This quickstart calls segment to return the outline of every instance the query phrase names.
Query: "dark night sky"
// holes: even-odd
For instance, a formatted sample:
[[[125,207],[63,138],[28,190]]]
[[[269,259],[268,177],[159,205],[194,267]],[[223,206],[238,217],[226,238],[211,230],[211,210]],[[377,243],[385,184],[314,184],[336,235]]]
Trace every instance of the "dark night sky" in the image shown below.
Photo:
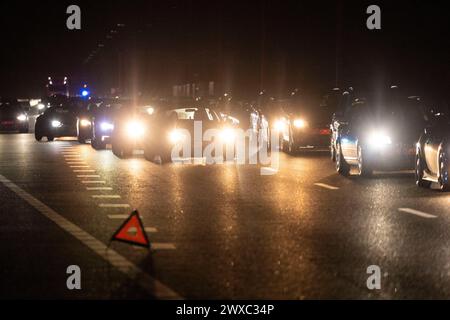
[[[336,61],[339,67],[339,85],[368,86],[386,85],[396,83],[422,94],[434,91],[450,92],[449,48],[450,22],[444,1],[391,1],[387,2],[311,1],[170,1],[108,1],[70,2],[66,1],[4,2],[0,4],[2,46],[0,92],[1,96],[19,96],[38,95],[42,93],[47,76],[69,76],[73,84],[86,81],[98,92],[102,92],[121,83],[124,88],[138,90],[148,94],[167,93],[173,84],[196,80],[216,80],[235,95],[247,98],[256,95],[261,86],[273,95],[282,95],[296,87],[308,92],[319,92],[335,85]],[[365,28],[367,4],[379,4],[382,10],[382,31],[370,31]],[[66,29],[66,7],[71,4],[78,4],[82,11],[82,31],[70,31]],[[99,43],[106,45],[87,64],[83,62]],[[104,38],[112,29],[120,30],[112,39]],[[336,43],[339,43],[340,53],[336,59]],[[116,23],[123,23],[127,27],[117,28]]]

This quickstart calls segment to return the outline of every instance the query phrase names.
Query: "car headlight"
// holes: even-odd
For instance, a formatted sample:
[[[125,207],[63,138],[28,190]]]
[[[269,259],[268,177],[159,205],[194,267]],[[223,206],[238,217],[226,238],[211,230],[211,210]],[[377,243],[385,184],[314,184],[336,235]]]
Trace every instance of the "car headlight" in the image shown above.
[[[26,121],[27,119],[26,115],[22,114],[22,115],[17,116],[17,120],[22,121]]]
[[[301,119],[295,119],[293,123],[295,128],[303,128],[307,126],[307,122],[305,120]]]
[[[57,120],[53,120],[51,123],[52,127],[57,128],[57,127],[61,127],[62,125],[62,123],[61,122]]]
[[[232,143],[235,141],[236,135],[235,131],[231,128],[225,128],[221,130],[220,134],[220,138],[222,142],[227,143]]]
[[[38,110],[41,110],[45,109],[45,105],[41,103],[40,102],[37,106]]]
[[[148,107],[146,110],[149,115],[153,115],[155,110],[154,109],[153,107]]]
[[[91,122],[90,121],[86,119],[82,119],[81,121],[80,119],[80,124],[82,127],[86,127],[91,125]]]
[[[274,126],[273,125],[274,130],[279,131],[284,131],[286,127],[286,124],[284,120],[280,119],[280,120],[275,121]]]
[[[140,137],[145,133],[145,129],[144,125],[140,122],[136,121],[132,121],[126,124],[126,131],[127,135],[131,138],[138,138]]]
[[[175,144],[179,143],[184,141],[185,137],[185,136],[181,130],[175,129],[171,131],[170,130],[168,137],[170,143]]]
[[[368,141],[371,146],[374,147],[381,147],[392,144],[392,141],[390,136],[385,133],[381,131],[375,131],[370,134],[369,137]]]
[[[101,130],[104,131],[110,131],[114,129],[114,125],[110,123],[106,122],[102,122],[100,125]]]

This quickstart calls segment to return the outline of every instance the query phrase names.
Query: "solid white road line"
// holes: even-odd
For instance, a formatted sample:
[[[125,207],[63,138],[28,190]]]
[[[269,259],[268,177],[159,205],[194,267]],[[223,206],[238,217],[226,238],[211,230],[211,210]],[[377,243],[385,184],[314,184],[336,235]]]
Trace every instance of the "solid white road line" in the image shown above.
[[[106,208],[128,208],[131,206],[128,204],[116,204],[106,203],[102,203],[98,205],[99,207]]]
[[[331,190],[337,190],[340,188],[338,187],[332,186],[327,184],[321,183],[314,183],[314,185],[324,188]]]
[[[151,276],[135,265],[130,261],[85,231],[65,218],[49,207],[25,191],[2,175],[0,175],[0,182],[16,194],[39,212],[78,240],[118,270],[127,276],[153,295],[158,299],[182,299],[182,297],[173,290]]]
[[[427,219],[437,218],[437,216],[427,213],[413,209],[409,208],[399,208],[398,210],[401,212],[409,213],[423,218],[429,218]]]
[[[96,191],[107,190],[109,191],[114,189],[111,187],[87,187],[86,189],[89,191]]]
[[[101,176],[99,175],[77,175],[78,178],[98,178]]]
[[[119,195],[92,195],[93,198],[106,199],[117,199],[122,197]]]
[[[89,181],[82,181],[82,183],[87,184],[106,184],[106,181],[93,181],[87,180]]]

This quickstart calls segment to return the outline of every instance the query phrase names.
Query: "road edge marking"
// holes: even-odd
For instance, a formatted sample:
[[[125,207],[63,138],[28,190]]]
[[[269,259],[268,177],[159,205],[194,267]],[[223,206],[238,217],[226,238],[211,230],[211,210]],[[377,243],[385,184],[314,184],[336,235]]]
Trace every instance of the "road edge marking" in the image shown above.
[[[428,213],[413,209],[409,208],[398,208],[398,211],[406,213],[408,213],[424,218],[431,219],[438,218],[438,216],[434,215]]]
[[[102,242],[62,216],[39,200],[2,175],[0,173],[0,182],[9,189],[15,193],[44,216],[53,222],[62,229],[66,231],[118,270],[124,274],[130,279],[152,294],[158,299],[176,299],[180,300],[184,298],[165,285],[148,274],[114,250],[108,247]]]
[[[314,183],[315,186],[318,186],[326,189],[333,190],[339,190],[339,187],[332,186],[324,183]]]

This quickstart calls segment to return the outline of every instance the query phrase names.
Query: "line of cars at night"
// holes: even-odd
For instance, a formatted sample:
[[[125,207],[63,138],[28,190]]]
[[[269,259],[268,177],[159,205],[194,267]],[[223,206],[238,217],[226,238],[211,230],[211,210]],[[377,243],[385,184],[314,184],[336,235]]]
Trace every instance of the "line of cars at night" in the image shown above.
[[[383,170],[414,169],[416,184],[421,187],[428,187],[435,182],[441,190],[449,190],[449,172],[450,168],[448,158],[450,151],[449,139],[450,135],[450,121],[448,105],[426,101],[418,96],[408,96],[401,92],[395,85],[389,89],[370,93],[355,92],[352,88],[342,93],[339,100],[339,105],[333,116],[331,126],[331,142],[330,146],[331,156],[336,165],[337,172],[344,176],[349,175],[352,168],[356,169],[358,175],[367,177],[372,175],[374,170]]]
[[[221,130],[224,141],[233,142],[233,128],[256,131],[260,139],[268,139],[274,130],[279,136],[281,149],[288,153],[309,149],[330,150],[331,158],[335,163],[337,172],[348,176],[354,167],[358,175],[368,177],[376,170],[415,169],[416,184],[427,188],[433,181],[443,190],[449,189],[449,142],[450,124],[447,106],[436,108],[419,97],[406,95],[394,86],[389,89],[373,93],[357,92],[351,88],[345,91],[334,89],[321,104],[316,104],[311,107],[293,98],[285,100],[272,99],[258,106],[226,100],[216,104],[186,99],[177,101],[163,100],[146,104],[137,104],[125,99],[96,99],[86,100],[79,98],[55,98],[51,106],[36,120],[35,139],[39,141],[45,136],[50,141],[57,137],[76,136],[81,144],[90,141],[93,149],[104,149],[110,143],[112,151],[117,157],[124,158],[130,157],[135,149],[143,149],[145,158],[152,161],[158,158],[162,162],[171,162],[170,149],[185,138],[184,129],[194,136],[194,121],[202,120],[204,130],[215,128]],[[197,154],[191,141],[191,154]]]

